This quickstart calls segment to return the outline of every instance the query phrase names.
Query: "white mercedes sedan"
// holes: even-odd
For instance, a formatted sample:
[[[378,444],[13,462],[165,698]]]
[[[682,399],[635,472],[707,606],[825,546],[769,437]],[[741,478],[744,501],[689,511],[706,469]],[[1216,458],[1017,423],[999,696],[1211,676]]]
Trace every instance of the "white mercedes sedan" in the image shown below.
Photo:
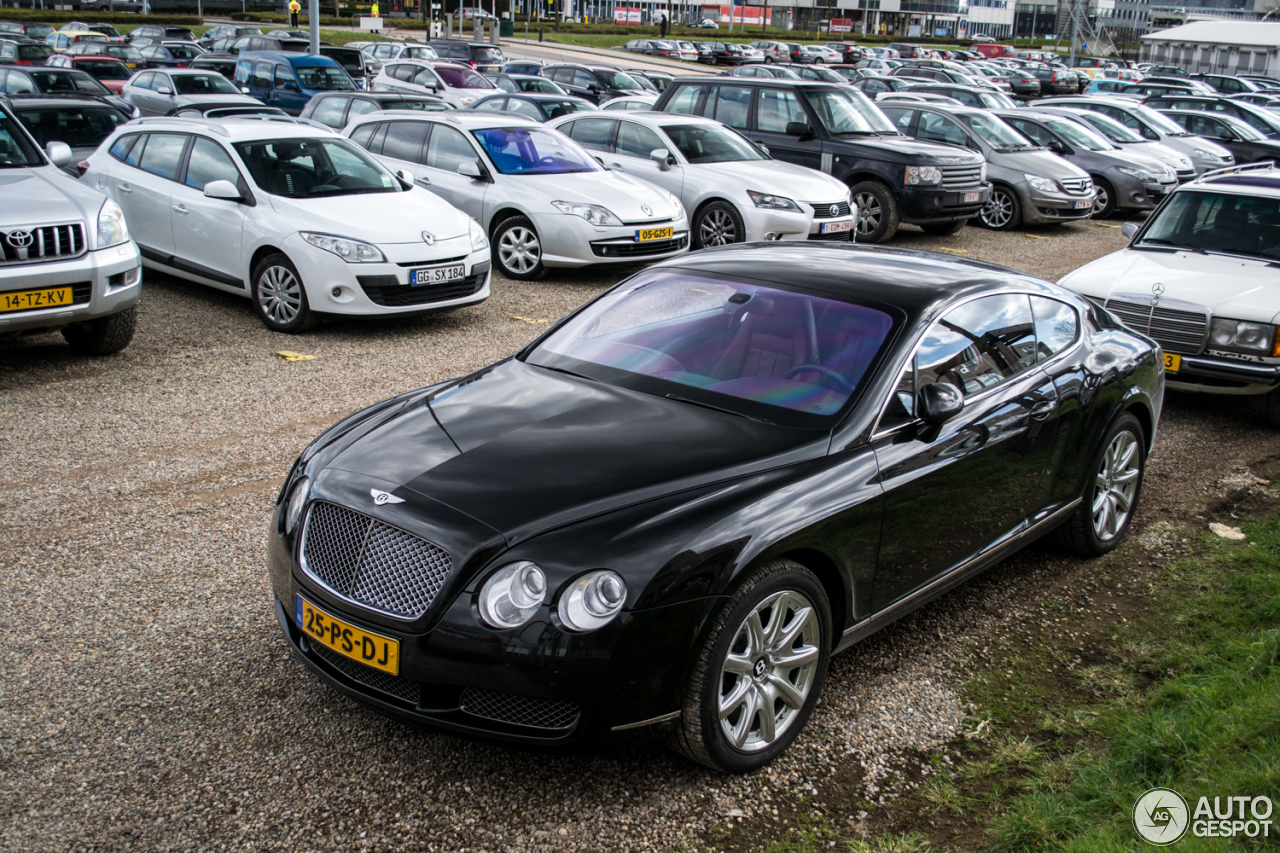
[[[413,175],[416,183],[440,196],[480,223],[492,244],[492,258],[499,271],[511,279],[535,280],[549,267],[581,267],[594,264],[647,262],[671,257],[689,251],[689,226],[683,205],[675,195],[650,183],[604,167],[573,140],[535,121],[506,114],[477,112],[412,113],[387,111],[368,114],[350,123],[343,133],[395,171]]]
[[[567,116],[548,123],[596,154],[606,167],[658,185],[679,197],[690,219],[693,249],[746,241],[797,240],[851,241],[855,219],[849,188],[839,180],[820,171],[771,159],[767,151],[718,121],[681,114],[622,112],[605,117],[598,114]]]

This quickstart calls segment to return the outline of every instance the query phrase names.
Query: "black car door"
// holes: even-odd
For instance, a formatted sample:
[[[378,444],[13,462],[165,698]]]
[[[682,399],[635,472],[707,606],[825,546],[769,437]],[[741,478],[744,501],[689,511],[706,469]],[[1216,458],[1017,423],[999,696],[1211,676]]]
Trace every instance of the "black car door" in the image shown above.
[[[1057,421],[1053,417],[1058,403],[1053,381],[1038,366],[1034,321],[1028,296],[1021,293],[982,297],[957,306],[929,328],[903,374],[873,440],[885,496],[883,532],[872,597],[872,611],[878,611],[964,563],[1022,529],[1047,503]],[[964,410],[940,426],[929,426],[917,418],[916,404],[921,388],[932,382],[948,383],[963,392]]]
[[[817,119],[808,112],[799,89],[775,87],[758,87],[755,92],[755,104],[754,119],[747,135],[752,141],[766,146],[775,159],[814,169],[820,169],[822,162],[822,145],[818,136]],[[808,125],[811,131],[809,135],[788,133],[788,128],[795,130],[797,125]]]

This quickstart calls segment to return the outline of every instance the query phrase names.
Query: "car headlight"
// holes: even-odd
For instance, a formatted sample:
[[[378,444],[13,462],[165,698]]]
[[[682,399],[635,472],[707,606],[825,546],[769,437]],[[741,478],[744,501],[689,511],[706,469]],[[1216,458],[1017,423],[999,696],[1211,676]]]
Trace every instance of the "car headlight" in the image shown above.
[[[1241,321],[1222,318],[1214,318],[1210,326],[1209,343],[1215,347],[1233,348],[1271,355],[1276,354],[1276,327],[1271,324]]]
[[[801,208],[796,202],[784,197],[747,190],[747,194],[757,208],[801,212]]]
[[[942,183],[942,172],[938,167],[918,166],[907,166],[905,172],[905,183],[909,185],[937,185]]]
[[[463,106],[468,106],[478,99],[474,97],[459,97],[459,103]]]
[[[563,214],[579,216],[595,226],[619,226],[623,224],[620,219],[605,207],[601,205],[561,201],[553,201],[552,205],[558,209]]]
[[[1143,169],[1135,167],[1128,167],[1122,166],[1117,168],[1119,172],[1135,178],[1142,182],[1149,183],[1156,182],[1157,178],[1149,172]]]
[[[1024,174],[1024,177],[1031,187],[1042,192],[1053,193],[1059,192],[1057,184],[1051,179],[1029,174]]]
[[[544,573],[534,562],[520,561],[504,567],[490,577],[482,587],[479,597],[478,604],[482,620],[490,627],[500,629],[516,628],[530,620],[541,604],[546,588],[546,578]]]
[[[112,199],[107,199],[100,210],[97,229],[97,248],[102,249],[129,241],[129,234],[124,215],[120,207]]]
[[[589,631],[598,629],[608,623],[621,609],[627,594],[626,584],[617,573],[607,570],[599,570],[584,575],[574,582],[562,596],[558,608],[559,617],[566,627],[575,631]]]
[[[988,163],[984,160],[980,168],[980,183],[984,183],[987,181],[988,171]]]
[[[1214,152],[1207,150],[1198,148],[1193,150],[1193,155],[1200,159],[1210,162],[1216,163],[1221,162],[1230,162],[1231,158],[1230,155],[1225,156],[1221,156]]]
[[[302,476],[295,484],[286,509],[284,521],[284,530],[286,534],[292,533],[299,521],[310,494],[311,484],[308,477]]]
[[[471,241],[473,251],[482,251],[489,248],[489,242],[484,230],[475,220],[469,220],[469,234]]]
[[[349,263],[371,263],[384,262],[385,258],[382,252],[374,245],[361,241],[329,235],[307,232],[300,232],[300,236],[311,245],[337,255]]]

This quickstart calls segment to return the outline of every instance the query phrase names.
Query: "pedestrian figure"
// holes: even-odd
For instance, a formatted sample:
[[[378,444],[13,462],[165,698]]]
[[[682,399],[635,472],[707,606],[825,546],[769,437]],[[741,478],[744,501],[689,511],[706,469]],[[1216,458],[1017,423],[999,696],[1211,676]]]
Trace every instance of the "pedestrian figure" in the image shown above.
[[[371,16],[376,19],[380,17],[379,14],[379,7],[376,2],[372,4],[371,12]],[[380,33],[380,28],[374,30],[374,33]]]
[[[660,37],[665,39],[667,32],[668,26],[667,19],[664,15],[660,20]]]
[[[301,8],[298,0],[290,0],[288,7],[290,16],[290,28],[298,28],[298,16]]]

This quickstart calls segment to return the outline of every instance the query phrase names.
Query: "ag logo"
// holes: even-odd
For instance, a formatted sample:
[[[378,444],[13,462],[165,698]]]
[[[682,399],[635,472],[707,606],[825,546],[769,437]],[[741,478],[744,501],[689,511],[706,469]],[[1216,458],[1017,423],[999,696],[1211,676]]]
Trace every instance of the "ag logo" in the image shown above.
[[[1154,788],[1143,794],[1135,804],[1132,819],[1135,830],[1144,841],[1157,846],[1168,846],[1180,840],[1187,831],[1189,824],[1189,810],[1185,800],[1175,791],[1165,788]]]
[[[370,492],[376,505],[381,506],[389,503],[394,504],[404,503],[404,499],[395,496],[385,491],[375,489],[371,489]]]

